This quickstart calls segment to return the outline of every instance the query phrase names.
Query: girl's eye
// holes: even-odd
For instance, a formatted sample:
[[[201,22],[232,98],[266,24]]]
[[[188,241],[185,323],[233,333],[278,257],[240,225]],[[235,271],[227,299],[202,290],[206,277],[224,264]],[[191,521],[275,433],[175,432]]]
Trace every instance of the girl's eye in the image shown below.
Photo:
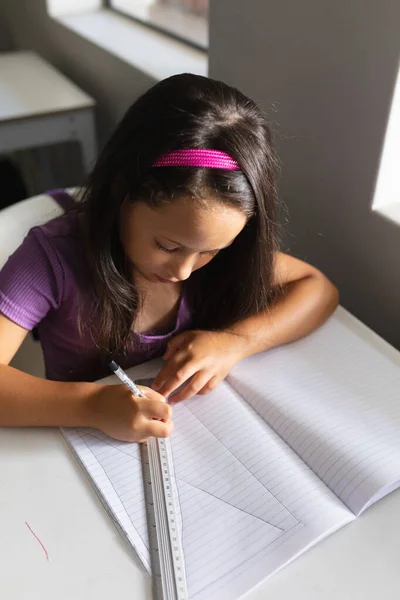
[[[156,240],[156,244],[158,248],[159,249],[164,252],[168,253],[172,253],[178,250],[178,248],[174,248],[170,249],[163,246],[157,241]]]

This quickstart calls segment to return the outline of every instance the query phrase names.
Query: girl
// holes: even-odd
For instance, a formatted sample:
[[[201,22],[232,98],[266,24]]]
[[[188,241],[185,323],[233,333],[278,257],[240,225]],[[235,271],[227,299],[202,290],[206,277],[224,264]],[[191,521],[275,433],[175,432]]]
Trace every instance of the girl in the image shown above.
[[[296,340],[323,324],[339,302],[336,289],[318,270],[277,250],[275,217],[276,199],[275,161],[269,128],[260,109],[240,92],[220,82],[193,75],[180,75],[161,81],[132,105],[102,152],[85,187],[82,201],[72,210],[41,227],[34,227],[0,272],[0,426],[93,426],[120,440],[139,441],[151,436],[167,436],[172,432],[171,407],[164,398],[180,388],[173,398],[177,402],[214,389],[238,361],[252,354]],[[135,398],[123,385],[107,386],[91,382],[108,374],[107,364],[112,357],[125,368],[163,354],[165,362],[151,389],[144,388],[147,399]],[[27,333],[35,327],[38,331],[45,358],[47,380],[32,377],[8,366]]]

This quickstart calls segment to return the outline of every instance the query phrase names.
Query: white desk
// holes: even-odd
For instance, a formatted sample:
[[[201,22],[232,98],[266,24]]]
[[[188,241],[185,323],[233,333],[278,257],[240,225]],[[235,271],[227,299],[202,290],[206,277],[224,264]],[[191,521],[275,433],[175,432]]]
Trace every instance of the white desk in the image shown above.
[[[147,600],[151,598],[149,583],[135,564],[131,551],[118,533],[57,430],[34,430],[2,429],[0,433],[0,554],[1,564],[0,597],[9,600],[81,600],[120,598]],[[348,600],[398,600],[400,596],[400,492],[397,491],[370,508],[364,515],[316,546],[248,595],[246,600]],[[400,354],[339,307],[336,317],[400,365]],[[48,550],[49,562],[39,544],[24,523],[29,524]]]
[[[0,153],[69,141],[78,141],[82,149],[82,158],[85,171],[89,170],[96,157],[96,143],[93,110],[94,112],[95,101],[40,57],[31,51],[0,54]]]

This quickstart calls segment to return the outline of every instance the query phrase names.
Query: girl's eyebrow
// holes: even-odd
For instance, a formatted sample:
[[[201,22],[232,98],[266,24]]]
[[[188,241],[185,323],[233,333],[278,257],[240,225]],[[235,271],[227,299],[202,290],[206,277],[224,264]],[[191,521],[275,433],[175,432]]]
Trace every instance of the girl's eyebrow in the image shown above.
[[[232,245],[232,244],[234,240],[233,240],[226,245],[220,248],[216,249],[203,251],[204,252],[211,252],[209,253],[217,252],[221,250],[225,249]],[[184,245],[176,241],[170,239],[166,237],[164,237],[165,240],[171,243],[177,245],[175,246],[185,247]]]

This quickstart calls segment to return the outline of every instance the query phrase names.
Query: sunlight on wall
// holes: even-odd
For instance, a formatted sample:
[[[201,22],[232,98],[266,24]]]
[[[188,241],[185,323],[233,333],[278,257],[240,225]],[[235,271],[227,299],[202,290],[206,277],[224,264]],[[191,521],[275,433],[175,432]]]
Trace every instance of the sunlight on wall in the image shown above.
[[[400,224],[400,69],[399,71],[392,101],[381,157],[372,208]]]

